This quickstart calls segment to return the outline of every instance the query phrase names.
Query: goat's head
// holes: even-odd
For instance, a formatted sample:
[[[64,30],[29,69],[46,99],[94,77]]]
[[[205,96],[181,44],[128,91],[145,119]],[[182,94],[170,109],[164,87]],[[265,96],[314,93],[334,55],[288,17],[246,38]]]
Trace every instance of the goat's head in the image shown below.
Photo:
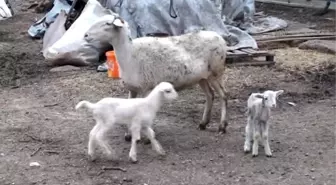
[[[268,90],[266,91],[262,94],[260,94],[256,95],[257,98],[261,98],[262,100],[263,105],[270,108],[275,108],[277,104],[276,105],[276,101],[279,95],[281,95],[284,91],[285,90],[281,90],[275,91]]]
[[[112,14],[109,14],[102,17],[88,29],[84,36],[85,41],[89,43],[92,42],[96,41],[101,42],[110,42],[114,40],[116,38],[120,37],[120,34],[123,29],[126,29],[127,34],[130,38],[130,31],[128,25],[128,23],[121,18],[118,14],[112,12]]]
[[[165,100],[171,101],[177,98],[178,96],[178,94],[171,83],[167,82],[162,82],[157,86],[158,90],[162,93],[164,99],[167,99]]]

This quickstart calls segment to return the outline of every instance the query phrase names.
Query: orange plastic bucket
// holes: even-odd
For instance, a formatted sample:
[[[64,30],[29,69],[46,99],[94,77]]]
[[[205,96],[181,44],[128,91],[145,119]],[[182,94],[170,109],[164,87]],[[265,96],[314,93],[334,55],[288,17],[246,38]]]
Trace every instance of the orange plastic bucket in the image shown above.
[[[107,71],[108,73],[108,77],[113,78],[120,78],[119,70],[119,66],[117,61],[116,56],[114,51],[107,51],[105,54],[107,59],[108,71]]]

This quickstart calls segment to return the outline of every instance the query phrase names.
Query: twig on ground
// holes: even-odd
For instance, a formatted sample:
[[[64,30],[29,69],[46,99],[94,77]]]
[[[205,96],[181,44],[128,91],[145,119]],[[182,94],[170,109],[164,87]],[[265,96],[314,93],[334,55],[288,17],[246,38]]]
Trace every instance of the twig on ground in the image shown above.
[[[43,106],[45,107],[53,107],[59,105],[59,103],[53,103],[55,104],[49,104]]]
[[[50,150],[44,150],[44,152],[52,154],[59,154],[61,152]]]
[[[106,171],[107,170],[118,170],[123,172],[127,172],[127,170],[119,167],[107,167],[103,166],[101,169]]]
[[[37,154],[41,149],[41,147],[39,147],[30,155],[31,157]]]
[[[127,170],[119,167],[106,167],[104,166],[100,169],[102,170],[98,172],[97,175],[98,176],[105,172],[105,171],[110,170],[115,170],[125,172],[127,172]]]
[[[28,134],[25,135],[31,138],[31,139],[37,141],[41,142],[43,141],[39,138],[37,138]]]

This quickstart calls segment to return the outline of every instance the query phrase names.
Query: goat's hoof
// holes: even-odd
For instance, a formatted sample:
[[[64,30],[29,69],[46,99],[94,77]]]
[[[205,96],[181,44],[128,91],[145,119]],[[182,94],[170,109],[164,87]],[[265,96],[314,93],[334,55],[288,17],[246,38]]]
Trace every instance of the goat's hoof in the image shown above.
[[[88,159],[90,162],[95,162],[97,158],[95,157],[97,156],[90,155],[89,154]]]
[[[132,136],[130,134],[126,133],[125,134],[124,139],[126,140],[124,141],[131,142],[132,138]]]
[[[244,148],[244,153],[249,153],[250,151],[250,149],[246,148]]]
[[[218,128],[218,133],[221,135],[226,133],[226,128],[221,126]]]
[[[163,150],[159,150],[158,153],[160,156],[166,156],[166,152],[162,149]]]
[[[147,145],[151,144],[151,141],[147,138],[143,138],[143,142],[146,146]]]
[[[259,155],[257,154],[252,154],[252,157],[257,157]]]
[[[266,157],[271,158],[272,156],[272,154],[266,154]]]
[[[135,158],[131,157],[130,156],[130,161],[135,164],[136,163],[139,161]]]
[[[206,124],[201,124],[203,123],[199,124],[199,127],[197,127],[201,130],[205,130],[206,128]]]

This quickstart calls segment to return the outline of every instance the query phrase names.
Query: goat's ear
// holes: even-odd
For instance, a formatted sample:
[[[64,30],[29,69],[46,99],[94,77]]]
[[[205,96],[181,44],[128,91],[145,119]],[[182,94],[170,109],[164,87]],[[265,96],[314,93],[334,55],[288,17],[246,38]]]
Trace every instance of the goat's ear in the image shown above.
[[[258,94],[254,97],[264,99],[264,96],[259,94]]]
[[[280,91],[276,91],[276,96],[282,95],[281,94],[285,91],[283,90],[278,90]]]
[[[113,22],[113,24],[117,27],[123,27],[124,25],[124,21],[122,19],[118,18],[116,18]]]
[[[113,21],[108,21],[107,20],[106,25],[112,25],[113,23]]]

